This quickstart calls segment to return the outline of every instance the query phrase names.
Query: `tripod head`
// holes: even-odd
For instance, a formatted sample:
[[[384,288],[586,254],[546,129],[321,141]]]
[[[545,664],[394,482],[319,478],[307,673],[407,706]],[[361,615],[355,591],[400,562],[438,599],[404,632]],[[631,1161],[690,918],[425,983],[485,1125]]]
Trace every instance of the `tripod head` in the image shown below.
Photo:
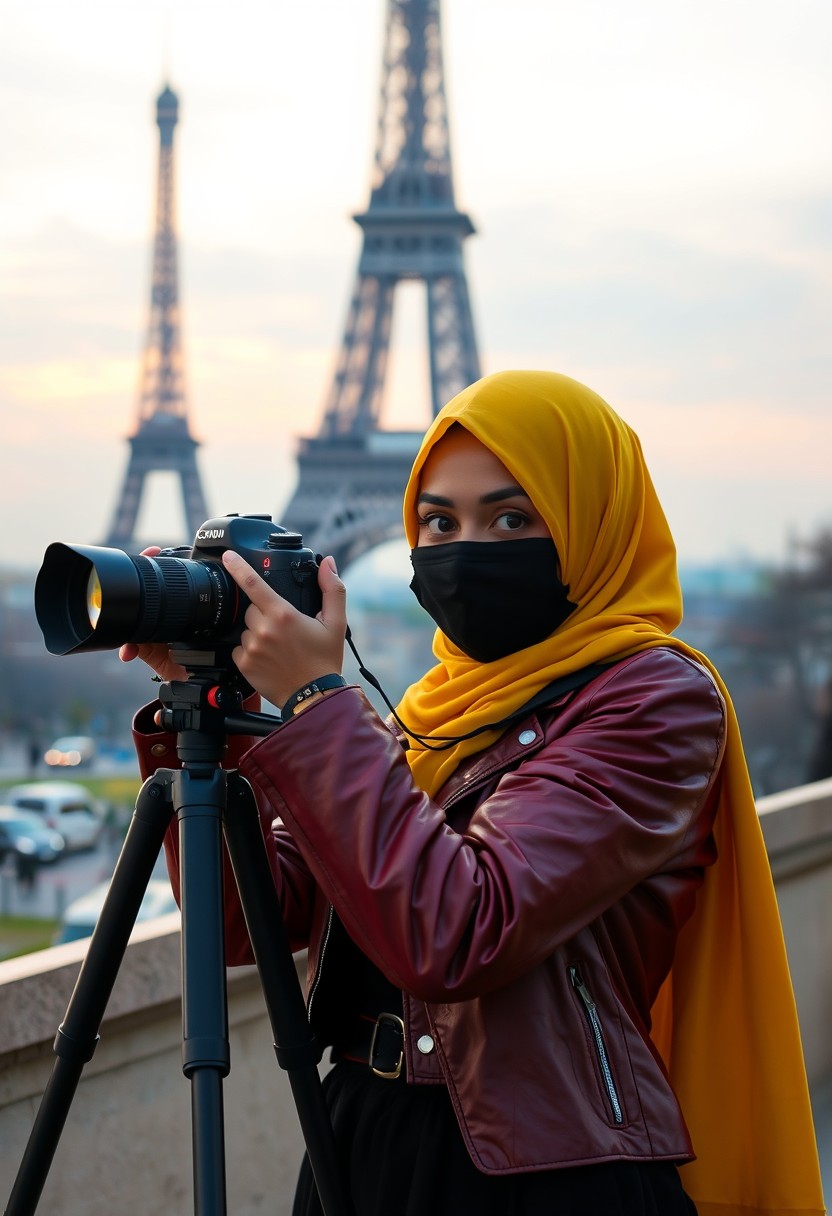
[[[217,764],[222,755],[226,734],[265,736],[282,723],[279,716],[247,711],[243,707],[248,685],[243,684],[234,665],[221,662],[223,657],[215,651],[189,651],[176,649],[176,656],[189,673],[187,681],[160,681],[158,695],[163,707],[159,718],[162,728],[177,733],[177,753],[183,764]]]

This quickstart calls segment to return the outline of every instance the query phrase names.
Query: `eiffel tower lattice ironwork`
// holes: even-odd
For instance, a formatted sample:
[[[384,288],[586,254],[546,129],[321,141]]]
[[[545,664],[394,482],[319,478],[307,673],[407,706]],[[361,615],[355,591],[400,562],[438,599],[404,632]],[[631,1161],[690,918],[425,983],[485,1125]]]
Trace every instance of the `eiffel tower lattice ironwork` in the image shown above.
[[[166,86],[157,99],[156,113],[160,139],[150,317],[143,358],[138,409],[138,427],[130,439],[129,464],[106,543],[129,551],[140,547],[134,532],[148,476],[153,472],[171,471],[179,476],[188,535],[174,538],[180,543],[192,541],[196,531],[208,516],[196,461],[197,441],[191,436],[188,424],[181,344],[175,216],[174,131],[178,117],[178,97]]]
[[[353,217],[363,230],[363,247],[336,370],[319,434],[300,441],[298,485],[281,522],[303,533],[306,543],[319,552],[332,553],[341,569],[378,544],[402,534],[401,511],[402,491],[422,433],[383,431],[380,426],[395,290],[402,280],[422,280],[426,288],[429,373],[432,416],[457,392],[481,375],[461,244],[474,230],[471,219],[455,206],[438,0],[388,0],[373,180],[368,210]]]

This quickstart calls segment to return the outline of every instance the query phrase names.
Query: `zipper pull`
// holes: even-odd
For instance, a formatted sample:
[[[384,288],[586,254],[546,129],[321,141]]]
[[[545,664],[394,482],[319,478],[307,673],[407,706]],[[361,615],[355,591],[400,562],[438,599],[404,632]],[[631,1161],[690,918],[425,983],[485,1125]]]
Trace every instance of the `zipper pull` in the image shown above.
[[[580,971],[576,966],[570,964],[569,971],[570,977],[573,987],[579,994],[587,1010],[595,1010],[595,1004],[590,993],[584,984]]]

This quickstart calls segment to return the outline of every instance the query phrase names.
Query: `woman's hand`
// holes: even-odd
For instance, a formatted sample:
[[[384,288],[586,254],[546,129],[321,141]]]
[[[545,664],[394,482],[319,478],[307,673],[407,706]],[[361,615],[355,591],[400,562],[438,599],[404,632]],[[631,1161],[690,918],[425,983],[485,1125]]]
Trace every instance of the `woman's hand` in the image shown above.
[[[126,643],[119,648],[119,658],[124,662],[128,662],[138,658],[142,660],[164,681],[184,681],[188,679],[188,674],[185,668],[174,660],[171,654],[170,647],[165,643]]]
[[[346,590],[337,573],[334,561],[330,556],[323,560],[318,572],[318,581],[322,596],[322,609],[315,618],[303,614],[271,588],[245,560],[232,550],[223,552],[223,564],[251,602],[245,613],[245,628],[240,643],[232,652],[232,658],[241,673],[253,687],[278,708],[299,688],[320,676],[341,672],[346,626]]]
[[[167,643],[126,643],[119,648],[119,657],[124,663],[138,658],[142,660],[164,681],[187,680],[188,674],[184,667],[173,659]],[[142,551],[142,556],[157,556],[161,551],[160,546],[151,546]]]

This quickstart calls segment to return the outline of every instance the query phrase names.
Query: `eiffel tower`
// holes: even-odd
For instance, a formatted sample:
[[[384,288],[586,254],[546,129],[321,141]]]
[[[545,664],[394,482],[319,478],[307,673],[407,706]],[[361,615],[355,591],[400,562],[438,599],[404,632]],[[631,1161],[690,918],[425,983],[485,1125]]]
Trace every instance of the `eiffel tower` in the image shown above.
[[[150,316],[143,358],[137,429],[130,439],[130,457],[127,472],[105,544],[135,552],[140,546],[134,532],[147,477],[153,472],[173,471],[180,480],[188,537],[178,536],[176,542],[192,541],[196,531],[208,516],[195,457],[197,442],[190,435],[187,418],[180,334],[175,208],[173,136],[178,117],[178,97],[166,86],[157,99],[157,122],[160,133],[160,143]]]
[[[363,245],[337,367],[318,435],[300,440],[298,484],[280,522],[303,533],[305,542],[318,552],[333,554],[340,570],[380,543],[402,535],[401,506],[403,489],[422,433],[383,431],[380,425],[395,289],[402,280],[420,280],[426,285],[429,373],[432,416],[457,392],[480,376],[480,371],[461,244],[475,230],[469,217],[455,207],[440,27],[440,0],[388,0],[373,179],[368,210],[353,217],[363,231]]]

